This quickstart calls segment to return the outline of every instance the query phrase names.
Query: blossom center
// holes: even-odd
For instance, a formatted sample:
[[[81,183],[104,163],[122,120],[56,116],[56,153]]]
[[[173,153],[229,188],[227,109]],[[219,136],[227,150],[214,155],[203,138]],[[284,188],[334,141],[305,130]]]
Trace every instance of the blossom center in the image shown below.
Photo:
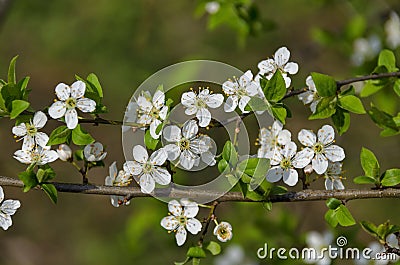
[[[182,138],[179,142],[179,147],[181,151],[189,149],[190,145],[190,141],[188,139]]]
[[[207,106],[206,102],[202,99],[198,98],[195,103],[196,107],[199,108],[206,108]]]
[[[149,173],[151,172],[153,167],[151,163],[147,162],[147,163],[143,165],[143,172],[145,173]]]
[[[240,97],[247,96],[248,94],[245,88],[240,86],[238,90],[237,91],[237,95]]]
[[[75,98],[71,97],[69,98],[65,101],[67,109],[72,109],[76,107],[76,103],[77,103]]]
[[[26,130],[28,135],[32,136],[36,135],[37,131],[37,129],[34,125],[30,124],[26,124]]]
[[[283,158],[280,163],[281,168],[286,169],[292,168],[291,167],[291,160],[287,158]]]
[[[323,143],[322,145],[319,141],[318,143],[316,143],[313,147],[314,152],[318,154],[323,153],[324,149]]]
[[[40,153],[38,152],[33,151],[31,154],[31,157],[32,163],[36,163],[41,161],[42,159],[42,157]]]
[[[177,218],[177,219],[179,223],[180,226],[185,226],[187,222],[187,217],[183,215],[182,215]]]

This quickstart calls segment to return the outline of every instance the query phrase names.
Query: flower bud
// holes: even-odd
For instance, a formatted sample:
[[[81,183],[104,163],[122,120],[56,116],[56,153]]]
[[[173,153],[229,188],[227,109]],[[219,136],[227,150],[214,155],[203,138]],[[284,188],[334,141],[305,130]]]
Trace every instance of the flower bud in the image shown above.
[[[308,175],[311,175],[309,174],[313,173],[313,169],[311,164],[307,165],[304,169],[304,173]]]
[[[224,242],[231,240],[232,236],[232,226],[227,222],[221,222],[215,227],[214,231],[214,235],[216,235],[219,241]]]
[[[67,161],[71,159],[72,157],[72,152],[71,148],[67,145],[66,144],[62,144],[60,145],[59,146],[57,150],[56,150],[60,160],[65,161]]]

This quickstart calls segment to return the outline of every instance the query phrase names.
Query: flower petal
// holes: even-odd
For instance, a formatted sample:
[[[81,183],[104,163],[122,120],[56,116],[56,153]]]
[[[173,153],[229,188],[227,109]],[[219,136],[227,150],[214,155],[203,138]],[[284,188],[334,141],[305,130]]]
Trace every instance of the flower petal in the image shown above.
[[[296,144],[294,142],[290,142],[285,145],[286,146],[282,149],[281,153],[284,157],[289,158],[291,158],[296,154],[297,148]]]
[[[342,179],[334,179],[333,184],[335,189],[340,190],[344,190],[345,188],[341,180]]]
[[[193,106],[195,104],[196,94],[194,92],[190,91],[191,92],[186,92],[182,94],[181,98],[181,102],[184,106],[189,107]],[[189,115],[188,113],[187,115]]]
[[[284,79],[286,87],[287,88],[289,88],[291,84],[291,78],[284,73],[282,75]]]
[[[314,151],[310,148],[304,148],[304,149],[297,153],[294,158],[292,162],[292,165],[296,168],[303,168],[307,166],[311,161],[311,160],[314,156]]]
[[[59,99],[63,101],[67,100],[70,96],[71,92],[71,88],[67,85],[63,83],[60,83],[56,86],[55,91],[55,92],[58,98]]]
[[[189,120],[185,122],[182,128],[182,136],[187,139],[190,139],[195,136],[198,132],[198,126],[195,120]]]
[[[324,155],[325,153],[325,155],[330,161],[335,162],[341,161],[345,158],[345,154],[343,148],[339,146],[335,145],[330,145],[332,146],[325,147]]]
[[[235,94],[238,89],[238,85],[237,82],[235,82],[228,80],[229,81],[225,81],[222,85],[222,88],[225,94],[230,95]]]
[[[283,130],[278,133],[277,142],[281,145],[285,145],[291,141],[291,135],[290,131],[289,131],[285,129]]]
[[[143,97],[142,95],[138,97],[137,102],[137,103],[139,107],[139,109],[143,110],[147,112],[151,111],[151,110],[153,106],[151,102],[144,96]]]
[[[175,234],[176,241],[178,246],[182,246],[185,242],[186,241],[187,233],[184,227],[182,226],[181,226],[177,229],[176,236]]]
[[[162,107],[159,113],[159,117],[161,120],[165,120],[168,113],[168,106],[163,106],[165,107]]]
[[[133,147],[133,156],[134,160],[138,161],[140,163],[146,163],[148,159],[148,155],[147,151],[144,147],[140,145],[137,145]]]
[[[288,62],[285,66],[283,70],[287,73],[292,74],[292,75],[297,73],[299,68],[298,64],[293,62]]]
[[[93,112],[95,110],[96,106],[96,102],[94,100],[87,98],[81,98],[77,100],[77,105],[78,109],[79,109],[83,112]]]
[[[156,183],[160,184],[161,185],[168,185],[171,181],[171,176],[169,172],[165,169],[157,167],[156,167],[152,173],[152,176]]]
[[[182,198],[181,203],[183,206],[184,204],[184,216],[188,218],[193,218],[197,215],[199,211],[199,207],[198,207],[197,203],[189,201],[187,201],[185,202]]]
[[[44,127],[47,121],[47,116],[41,111],[37,111],[39,112],[36,112],[33,118],[33,125],[38,129]]]
[[[179,141],[181,138],[181,131],[179,127],[175,125],[169,125],[171,126],[166,126],[163,130],[163,137],[166,141],[171,142],[179,142]]]
[[[86,88],[86,84],[82,81],[78,80],[79,81],[75,81],[71,86],[71,97],[78,99],[83,97],[85,93]]]
[[[165,163],[166,160],[168,156],[167,151],[164,149],[162,148],[157,150],[152,153],[149,160],[153,165],[157,165],[159,166]]]
[[[318,174],[322,174],[327,170],[328,164],[328,159],[322,154],[316,154],[314,158],[312,160],[312,167],[315,171]]]
[[[282,179],[284,172],[284,171],[281,167],[278,166],[270,168],[268,172],[266,177],[267,181],[272,182],[272,183],[277,182]]]
[[[66,106],[65,102],[61,101],[57,101],[52,104],[48,110],[48,112],[51,118],[56,119],[60,118],[65,115],[66,110]]]
[[[162,219],[160,224],[161,224],[162,227],[168,230],[174,230],[178,227],[179,223],[179,222],[175,216],[167,216]]]
[[[188,115],[192,115],[196,114],[197,110],[197,107],[196,106],[192,106],[185,109],[185,114]]]
[[[70,129],[74,129],[78,124],[78,117],[76,109],[73,108],[66,111],[65,116],[65,120],[68,128]]]
[[[158,139],[160,137],[162,130],[159,131],[159,133],[156,133],[158,126],[162,124],[161,120],[155,119],[150,123],[150,134],[153,139]]]
[[[12,224],[12,220],[10,216],[6,215],[0,215],[0,227],[4,228],[3,229],[3,230],[7,230]]]
[[[182,209],[183,211],[181,204],[176,200],[171,200],[168,204],[168,209],[170,213],[177,217],[181,215],[182,213]]]
[[[316,135],[310,130],[302,129],[298,134],[298,139],[304,146],[311,147],[316,143]]]
[[[202,225],[200,221],[194,218],[191,218],[187,220],[186,229],[191,233],[194,235],[200,232],[202,228]]]
[[[292,169],[285,170],[283,174],[283,179],[284,183],[285,183],[290,186],[295,186],[297,184],[298,180],[298,174],[296,170],[291,168]]]
[[[201,153],[201,157],[202,161],[208,165],[209,166],[214,166],[216,164],[215,155],[208,151],[207,152]]]
[[[275,72],[276,68],[276,65],[274,60],[272,59],[266,59],[268,60],[264,60],[260,62],[259,61],[258,67],[260,71],[260,74],[270,73],[271,72]]]
[[[35,136],[35,140],[38,145],[42,147],[45,147],[46,146],[49,139],[49,136],[45,133],[41,132],[37,132]]]
[[[14,215],[17,209],[20,208],[21,204],[19,200],[15,200],[9,199],[3,202],[0,207],[0,212],[1,212],[7,215]]]
[[[188,170],[192,168],[194,166],[197,156],[196,156],[191,152],[187,150],[184,150],[181,154],[179,158],[179,162],[181,166]]]
[[[205,101],[208,107],[215,109],[213,108],[217,108],[221,106],[224,100],[224,96],[221,94],[212,94],[210,95],[209,95]]]
[[[283,67],[289,60],[290,56],[290,51],[285,47],[280,47],[275,53],[274,58],[275,62],[279,67]]]
[[[227,112],[231,112],[235,110],[238,104],[238,97],[235,95],[231,96],[229,96],[226,101],[224,105],[224,111]]]
[[[209,110],[205,108],[201,108],[197,111],[196,116],[199,121],[199,126],[202,127],[207,127],[209,124],[211,120],[211,114]]]
[[[243,113],[247,113],[250,111],[245,111],[245,108],[248,103],[249,102],[251,98],[248,96],[243,96],[239,101],[239,108],[242,112]]]
[[[20,162],[25,164],[29,164],[33,161],[32,160],[30,151],[26,150],[17,150],[14,154],[14,156],[12,156]]]
[[[298,99],[302,101],[304,105],[305,104],[308,104],[312,102],[314,98],[314,92],[310,91],[307,91],[298,95]]]
[[[333,142],[335,136],[333,127],[329,125],[325,125],[320,129],[318,131],[318,141],[322,143],[323,145],[327,145]]]
[[[326,190],[331,190],[335,189],[333,187],[333,182],[328,176],[325,180],[325,186]]]
[[[127,172],[132,175],[136,176],[141,174],[142,172],[142,168],[141,164],[136,161],[126,161],[123,166],[124,171]],[[115,173],[116,175],[116,170]],[[114,177],[115,179],[115,176]]]
[[[166,152],[167,150],[168,159],[169,161],[173,161],[173,160],[177,159],[180,154],[181,153],[178,145],[174,144],[169,144],[163,147]]]
[[[26,135],[24,138],[22,148],[22,150],[28,150],[28,151],[32,150],[35,146],[35,142],[34,137],[30,136],[31,135]]]
[[[165,95],[163,91],[157,90],[154,94],[152,101],[153,105],[154,106],[158,109],[160,109],[164,104],[165,99]]]
[[[152,193],[155,187],[155,182],[151,175],[149,174],[144,174],[140,176],[139,183],[142,192],[147,194]]]
[[[26,124],[24,123],[22,123],[18,125],[13,127],[12,129],[12,133],[17,136],[23,136],[27,134]]]
[[[43,150],[43,153],[41,161],[37,164],[42,165],[53,162],[59,158],[57,152],[53,150]]]
[[[4,199],[4,192],[2,187],[0,185],[0,204]]]

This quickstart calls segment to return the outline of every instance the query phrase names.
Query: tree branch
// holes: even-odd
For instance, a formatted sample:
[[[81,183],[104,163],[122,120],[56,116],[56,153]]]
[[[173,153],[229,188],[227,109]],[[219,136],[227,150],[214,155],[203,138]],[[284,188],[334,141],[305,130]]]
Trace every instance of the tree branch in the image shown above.
[[[282,195],[275,195],[268,198],[271,202],[294,202],[317,201],[326,200],[330,198],[335,198],[348,201],[362,199],[385,198],[400,198],[400,189],[394,188],[389,188],[378,190],[359,190],[351,189],[338,191],[316,190],[312,190],[292,191]],[[121,187],[86,184],[87,185],[80,184],[51,182],[59,192],[89,194],[106,195],[129,196],[132,198],[143,197],[151,197],[152,195],[142,193],[138,187]],[[234,201],[239,202],[255,202],[243,197],[242,193],[238,192],[230,192],[226,193],[216,192],[206,190],[202,191],[196,190],[180,190],[172,187],[163,189],[156,189],[153,195],[158,197],[181,198],[190,198],[194,200],[197,198],[212,198],[219,197],[218,202]],[[0,185],[4,186],[23,187],[23,182],[16,179],[3,176],[0,176]]]
[[[400,77],[400,72],[392,72],[388,73],[372,74],[370,75],[362,76],[339,81],[336,82],[337,84],[338,89],[340,89],[342,86],[357,82],[371,80],[387,78],[394,77]]]

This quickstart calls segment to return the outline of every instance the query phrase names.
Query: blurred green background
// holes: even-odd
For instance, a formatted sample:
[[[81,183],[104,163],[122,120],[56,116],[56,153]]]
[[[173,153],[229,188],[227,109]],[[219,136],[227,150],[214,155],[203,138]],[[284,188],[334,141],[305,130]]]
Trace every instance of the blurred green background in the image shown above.
[[[254,1],[265,29],[257,27],[248,34],[231,25],[221,25],[212,30],[211,19],[207,14],[200,16],[205,1],[176,1],[134,0],[106,1],[75,0],[70,1],[14,1],[2,18],[0,32],[0,74],[5,79],[9,60],[18,53],[17,77],[30,76],[31,101],[34,108],[39,109],[49,105],[54,98],[54,87],[60,82],[73,83],[75,74],[86,76],[92,72],[97,74],[102,84],[105,96],[104,102],[110,112],[103,117],[122,120],[126,105],[137,86],[153,73],[169,65],[187,60],[202,59],[221,61],[243,70],[251,69],[256,74],[258,62],[270,56],[281,46],[287,46],[292,53],[291,60],[300,63],[299,73],[292,79],[294,88],[304,87],[306,77],[312,70],[328,74],[338,79],[348,78],[357,73],[367,73],[373,69],[367,62],[357,69],[351,65],[352,41],[358,37],[367,36],[371,31],[381,35],[390,10],[400,11],[399,1],[305,1]],[[154,199],[134,199],[129,207],[112,208],[108,196],[96,196],[73,194],[59,194],[59,205],[52,205],[43,193],[34,191],[24,194],[18,189],[5,187],[6,198],[19,198],[23,205],[13,218],[14,224],[7,232],[0,231],[0,264],[8,265],[53,264],[171,264],[184,259],[187,248],[197,239],[190,236],[184,247],[177,247],[173,235],[168,234],[158,223],[167,213],[166,205]],[[233,242],[242,246],[248,257],[262,264],[256,257],[256,250],[266,243],[276,246],[304,246],[304,233],[311,230],[323,231],[329,229],[322,218],[327,208],[323,202],[290,204],[276,204],[270,213],[259,204],[223,203],[217,209],[218,220],[227,220],[233,225],[234,233]],[[346,187],[352,187],[352,178],[362,174],[359,162],[359,154],[362,145],[374,151],[384,169],[398,166],[400,145],[399,137],[379,138],[379,129],[367,117],[353,115],[351,129],[336,141],[346,149],[345,174],[348,178],[344,183]],[[120,169],[124,161],[121,143],[121,128],[109,126],[95,127],[86,126],[93,136],[107,147],[106,167],[90,171],[90,182],[102,184],[108,173],[108,166],[116,160]],[[388,219],[400,225],[399,200],[363,200],[347,204],[357,220],[369,220],[382,223]],[[14,142],[11,133],[12,122],[1,120],[0,163],[1,175],[15,177],[25,167],[10,157],[21,145]],[[296,99],[288,99],[287,104],[292,108],[293,118],[288,120],[287,127],[295,138],[299,129],[306,128],[316,130],[328,121],[308,121],[309,109]],[[58,161],[53,164],[58,174],[56,181],[81,182],[80,175],[70,166]],[[353,245],[365,246],[373,239],[355,227],[336,231],[337,235],[345,234]],[[365,26],[354,34],[346,33],[349,23],[356,17],[361,17]],[[318,182],[311,188],[322,188],[324,183]],[[257,133],[253,131],[250,142],[254,143]],[[214,264],[211,257],[201,264]],[[50,122],[47,133],[56,125]],[[251,1],[239,1],[247,4]]]

